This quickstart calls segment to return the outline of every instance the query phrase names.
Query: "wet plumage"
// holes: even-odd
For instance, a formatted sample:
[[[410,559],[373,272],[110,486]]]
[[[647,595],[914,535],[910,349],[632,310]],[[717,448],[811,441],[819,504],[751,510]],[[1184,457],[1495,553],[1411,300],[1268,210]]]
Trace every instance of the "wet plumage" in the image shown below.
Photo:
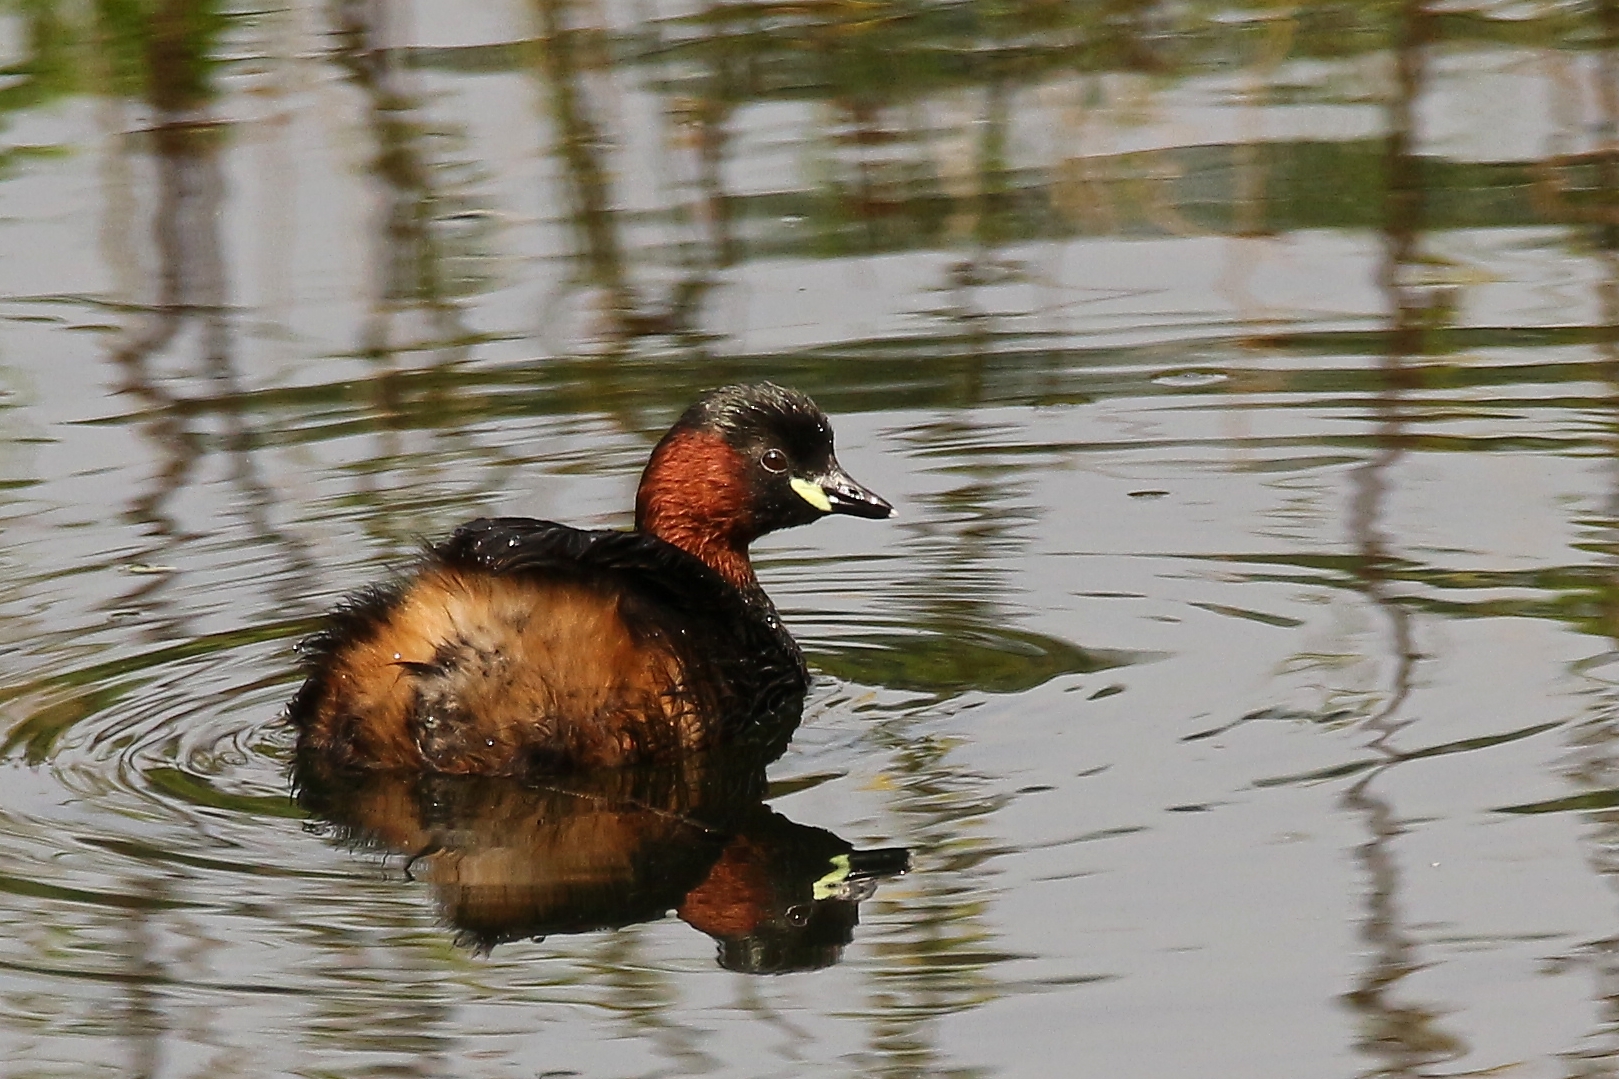
[[[779,749],[796,724],[807,677],[801,654],[753,574],[747,546],[761,535],[836,512],[886,518],[892,508],[844,474],[833,454],[830,424],[806,396],[766,384],[712,391],[691,407],[656,447],[639,486],[635,531],[585,531],[546,521],[518,518],[476,519],[430,549],[412,575],[398,583],[372,588],[347,599],[304,647],[307,679],[289,708],[302,756],[316,756],[330,767],[517,775],[665,760],[718,745],[753,742]]]

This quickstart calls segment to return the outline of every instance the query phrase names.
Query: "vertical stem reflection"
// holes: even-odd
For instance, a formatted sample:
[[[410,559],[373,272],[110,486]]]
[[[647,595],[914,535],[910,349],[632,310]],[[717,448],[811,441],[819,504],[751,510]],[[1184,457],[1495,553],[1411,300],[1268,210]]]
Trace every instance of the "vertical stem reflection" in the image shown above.
[[[1407,927],[1400,903],[1401,876],[1396,845],[1406,828],[1390,801],[1374,791],[1375,780],[1400,762],[1393,738],[1409,721],[1399,717],[1411,691],[1413,672],[1419,655],[1414,644],[1411,612],[1392,588],[1398,563],[1381,522],[1390,485],[1389,474],[1404,456],[1406,441],[1402,396],[1415,382],[1407,361],[1422,354],[1431,313],[1429,297],[1409,282],[1420,257],[1425,195],[1422,163],[1416,152],[1415,109],[1424,88],[1424,63],[1430,16],[1421,0],[1407,0],[1401,6],[1393,45],[1396,81],[1387,112],[1387,184],[1380,283],[1389,303],[1390,323],[1376,400],[1375,453],[1356,471],[1349,517],[1363,593],[1387,616],[1393,669],[1385,703],[1361,725],[1371,736],[1370,746],[1389,760],[1346,790],[1342,805],[1363,820],[1369,838],[1355,849],[1365,878],[1365,910],[1358,935],[1366,948],[1366,967],[1343,999],[1361,1020],[1355,1048],[1367,1059],[1366,1076],[1417,1076],[1433,1064],[1461,1056],[1467,1047],[1440,1027],[1436,1009],[1399,1001],[1396,987],[1422,965],[1418,942]]]

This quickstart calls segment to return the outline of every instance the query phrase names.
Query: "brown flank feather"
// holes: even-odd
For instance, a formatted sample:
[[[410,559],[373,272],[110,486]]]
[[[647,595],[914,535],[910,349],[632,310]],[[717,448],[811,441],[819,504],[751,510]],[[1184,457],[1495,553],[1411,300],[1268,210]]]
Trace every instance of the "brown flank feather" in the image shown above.
[[[468,574],[449,566],[431,566],[366,630],[338,646],[311,707],[305,745],[316,752],[351,752],[372,767],[491,774],[520,772],[555,761],[574,766],[611,766],[652,755],[699,748],[704,739],[679,659],[663,640],[633,633],[619,614],[620,595],[611,584]]]

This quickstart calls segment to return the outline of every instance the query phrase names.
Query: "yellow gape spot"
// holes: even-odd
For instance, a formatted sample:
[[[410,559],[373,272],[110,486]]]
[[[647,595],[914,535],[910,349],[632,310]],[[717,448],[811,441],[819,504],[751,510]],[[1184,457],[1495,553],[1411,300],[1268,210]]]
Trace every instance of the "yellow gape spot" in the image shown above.
[[[839,896],[844,890],[844,885],[851,872],[850,858],[846,855],[837,855],[830,859],[833,869],[813,884],[812,895],[815,900],[823,900]]]
[[[831,512],[831,503],[824,491],[819,485],[804,479],[795,477],[790,480],[790,487],[808,503],[822,512]]]

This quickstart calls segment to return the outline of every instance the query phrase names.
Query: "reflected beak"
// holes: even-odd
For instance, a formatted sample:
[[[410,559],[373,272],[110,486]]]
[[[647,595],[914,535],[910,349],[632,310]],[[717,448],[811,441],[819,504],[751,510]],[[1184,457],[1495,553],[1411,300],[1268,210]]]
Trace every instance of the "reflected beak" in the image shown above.
[[[892,505],[854,480],[833,460],[826,472],[812,480],[793,478],[792,488],[806,501],[824,513],[841,514],[872,519],[885,519],[895,514]]]

